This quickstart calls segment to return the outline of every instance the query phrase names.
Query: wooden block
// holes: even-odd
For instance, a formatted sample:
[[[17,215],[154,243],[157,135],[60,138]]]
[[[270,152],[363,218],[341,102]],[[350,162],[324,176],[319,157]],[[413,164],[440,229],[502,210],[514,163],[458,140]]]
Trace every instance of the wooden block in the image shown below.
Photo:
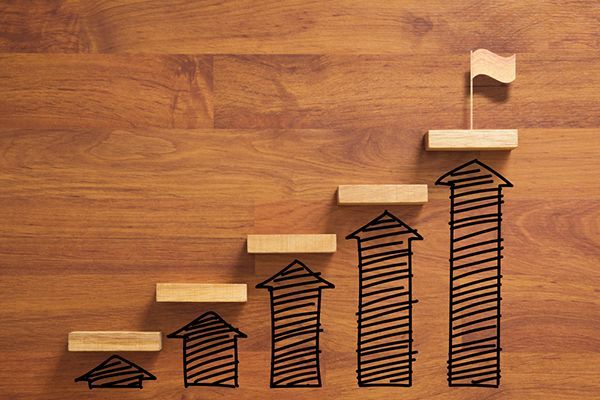
[[[429,151],[476,151],[511,150],[518,147],[518,130],[514,129],[498,130],[487,130],[480,129],[476,130],[429,130],[425,138],[426,149]]]
[[[161,332],[145,332],[123,331],[75,331],[69,333],[68,340],[68,351],[160,351],[162,347],[162,337]]]
[[[156,302],[247,302],[247,284],[210,284],[188,283],[156,283]]]
[[[254,254],[283,253],[332,253],[336,251],[336,234],[275,234],[273,235],[248,235],[247,243],[248,253]]]
[[[414,205],[423,204],[428,201],[428,192],[426,184],[400,185],[389,184],[387,185],[342,185],[338,186],[338,205]]]

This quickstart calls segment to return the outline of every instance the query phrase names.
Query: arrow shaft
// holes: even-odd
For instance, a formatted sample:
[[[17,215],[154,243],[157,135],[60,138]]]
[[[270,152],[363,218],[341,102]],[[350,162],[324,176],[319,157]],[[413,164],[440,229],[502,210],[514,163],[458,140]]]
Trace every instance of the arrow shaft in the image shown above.
[[[321,297],[321,290],[308,289],[300,285],[287,286],[275,292],[271,289],[272,334],[271,387],[316,386],[321,386],[319,362],[320,305]],[[286,299],[284,301],[278,300],[282,298]]]
[[[500,321],[500,268],[502,256],[501,218],[502,190],[498,186],[495,190],[495,196],[491,196],[488,182],[481,181],[480,185],[461,185],[451,187],[450,206],[450,253],[449,346],[448,381],[451,386],[477,386],[485,382],[486,385],[499,383]],[[474,343],[473,351],[484,346],[491,349],[484,353],[479,352],[471,352],[469,347],[458,347],[465,343]],[[476,382],[472,378],[481,374],[483,378]],[[489,357],[489,352],[494,353],[493,357]]]
[[[414,353],[412,349],[412,292],[411,246],[409,241],[401,240],[407,231],[403,230],[399,235],[397,226],[384,230],[378,230],[374,233],[358,240],[359,266],[359,299],[357,353],[357,375],[359,386],[410,386],[412,382],[412,365]]]

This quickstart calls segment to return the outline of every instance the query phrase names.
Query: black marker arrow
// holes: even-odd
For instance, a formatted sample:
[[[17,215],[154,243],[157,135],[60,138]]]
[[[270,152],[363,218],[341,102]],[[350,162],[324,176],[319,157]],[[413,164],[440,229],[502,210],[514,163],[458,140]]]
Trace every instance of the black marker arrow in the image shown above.
[[[386,210],[384,213],[345,238],[357,240],[359,257],[359,297],[357,353],[357,377],[359,386],[412,386],[412,365],[414,358],[412,331],[412,305],[418,301],[412,299],[412,240],[423,240],[421,235]]]
[[[450,186],[450,308],[448,378],[449,386],[469,386],[498,387],[500,382],[500,302],[502,243],[501,227],[502,215],[501,208],[503,201],[502,188],[513,186],[507,179],[478,160],[474,160],[456,168],[445,174],[436,181],[437,185]]]
[[[334,288],[333,284],[320,277],[320,273],[313,272],[305,265],[296,259],[281,271],[255,287],[268,289],[271,297],[272,349],[270,385],[273,388],[321,387],[319,335],[322,331],[320,322],[321,294],[322,289]]]
[[[130,361],[129,361],[118,355],[113,355],[85,374],[75,379],[75,382],[87,382],[89,389],[98,388],[135,388],[142,389],[144,380],[156,380],[156,377],[144,369]]]
[[[246,335],[226,322],[216,312],[207,312],[166,337],[183,339],[183,348],[184,383],[185,387],[194,386],[216,386],[233,388],[238,387],[238,359],[237,338],[247,338]]]

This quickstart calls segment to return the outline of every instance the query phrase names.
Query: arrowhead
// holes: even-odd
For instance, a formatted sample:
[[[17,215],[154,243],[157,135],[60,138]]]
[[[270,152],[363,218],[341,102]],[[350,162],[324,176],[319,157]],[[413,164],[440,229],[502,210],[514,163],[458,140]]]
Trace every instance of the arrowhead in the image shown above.
[[[378,231],[384,234],[383,230],[388,229],[394,229],[393,235],[409,235],[408,240],[422,240],[423,238],[417,231],[417,230],[410,227],[401,220],[386,210],[379,216],[350,234],[345,239],[355,239],[359,240],[361,238],[361,234],[366,236],[374,233],[374,231]]]
[[[256,288],[265,288],[267,289],[293,287],[300,283],[304,287],[309,286],[323,288],[334,288],[335,286],[321,277],[319,273],[311,271],[307,266],[298,260],[295,260],[276,274],[263,282],[256,285]]]
[[[119,374],[124,374],[139,373],[142,380],[156,380],[156,377],[144,369],[118,355],[113,355],[85,374],[75,379],[76,382],[85,381],[94,381],[96,377],[102,375],[107,372],[112,371],[116,368],[119,368]]]
[[[513,187],[513,184],[510,182],[500,174],[482,162],[476,159],[474,159],[448,172],[440,177],[435,183],[437,185],[444,185],[454,187],[458,185],[463,185],[496,184],[500,187]]]
[[[176,331],[166,336],[169,338],[185,338],[186,336],[206,330],[224,329],[234,333],[234,336],[243,338],[247,338],[247,335],[230,325],[221,317],[217,313],[210,311],[200,316]]]

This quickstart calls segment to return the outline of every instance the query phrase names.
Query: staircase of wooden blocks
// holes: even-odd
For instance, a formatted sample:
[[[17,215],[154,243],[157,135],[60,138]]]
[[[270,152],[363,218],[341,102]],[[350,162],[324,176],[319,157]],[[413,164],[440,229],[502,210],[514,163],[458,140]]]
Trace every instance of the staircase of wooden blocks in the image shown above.
[[[104,351],[108,352],[125,351],[160,351],[162,347],[162,332],[104,331],[75,331],[68,334],[68,351]],[[390,185],[339,185],[338,190],[338,205],[422,205],[428,201],[427,185]],[[337,243],[337,234],[250,234],[247,238],[247,251],[251,254],[293,254],[316,253],[332,253],[336,251]],[[201,283],[156,283],[156,302],[247,302],[247,284]]]

